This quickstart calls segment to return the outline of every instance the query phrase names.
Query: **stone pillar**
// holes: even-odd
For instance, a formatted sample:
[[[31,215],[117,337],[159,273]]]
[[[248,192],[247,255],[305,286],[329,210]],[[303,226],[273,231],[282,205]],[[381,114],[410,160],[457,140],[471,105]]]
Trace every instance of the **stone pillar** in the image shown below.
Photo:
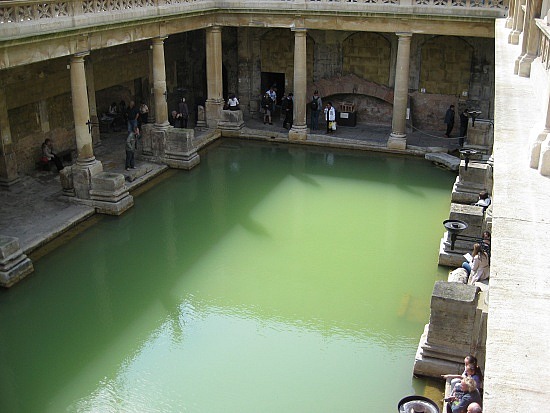
[[[530,152],[530,167],[536,169],[540,168],[540,172],[544,175],[546,174],[546,169],[550,167],[550,164],[541,168],[541,162],[543,157],[541,153],[541,148],[544,147],[545,149],[549,146],[543,144],[549,135],[550,137],[550,93],[547,99],[547,110],[545,124],[543,131],[539,133],[535,130],[534,133],[535,134],[534,139],[531,139]],[[545,150],[545,157],[550,156],[550,153],[546,154]]]
[[[214,26],[206,29],[206,57],[207,79],[207,98],[205,106],[206,112],[206,120],[208,128],[216,128],[221,115],[221,111],[223,107],[223,89],[222,66],[223,62],[222,55],[222,29],[218,26]]]
[[[152,39],[153,61],[153,89],[154,103],[155,127],[159,129],[165,129],[169,126],[168,115],[166,79],[164,49],[163,43],[166,37],[157,37]]]
[[[523,55],[519,57],[518,67],[516,72],[519,76],[526,77],[530,77],[531,64],[536,57],[540,41],[540,37],[539,30],[534,19],[541,17],[542,0],[531,0],[527,2],[526,17],[526,31],[524,34],[522,45],[522,49]]]
[[[406,149],[406,122],[408,98],[409,69],[410,61],[410,50],[412,33],[397,33],[398,38],[398,42],[394,96],[392,123],[392,132],[388,140],[387,147],[393,149]]]
[[[505,22],[505,27],[509,29],[511,29],[513,26],[513,19],[515,8],[515,4],[516,0],[510,0],[509,2],[508,15]]]
[[[90,114],[91,128],[92,141],[94,146],[101,144],[100,134],[99,127],[99,121],[97,113],[97,108],[95,92],[95,83],[94,76],[93,63],[91,59],[86,59],[85,65],[86,81]]]
[[[443,374],[451,373],[463,369],[463,361],[466,354],[478,354],[485,346],[484,342],[487,316],[486,308],[480,300],[477,286],[453,282],[436,281],[432,295],[430,320],[421,338],[415,360],[413,371],[415,375],[419,375],[439,378]]]
[[[508,42],[515,45],[519,44],[519,37],[523,30],[524,18],[524,12],[522,6],[522,0],[516,0],[515,3],[513,21],[513,29],[510,33],[508,38]]]
[[[86,52],[76,54],[71,57],[70,70],[72,102],[75,127],[75,134],[78,157],[76,163],[72,168],[73,183],[76,197],[82,199],[90,199],[89,191],[91,187],[91,177],[102,172],[103,168],[101,163],[94,158],[92,139],[88,129],[89,111],[84,63],[84,58],[90,53]]]
[[[0,186],[9,186],[17,182],[19,178],[17,171],[17,164],[16,155],[14,151],[11,135],[5,92],[1,84],[0,87]]]
[[[306,140],[307,136],[306,105],[307,83],[307,56],[306,52],[307,38],[307,30],[303,28],[293,28],[295,41],[294,52],[294,86],[293,125],[289,132],[289,140]]]

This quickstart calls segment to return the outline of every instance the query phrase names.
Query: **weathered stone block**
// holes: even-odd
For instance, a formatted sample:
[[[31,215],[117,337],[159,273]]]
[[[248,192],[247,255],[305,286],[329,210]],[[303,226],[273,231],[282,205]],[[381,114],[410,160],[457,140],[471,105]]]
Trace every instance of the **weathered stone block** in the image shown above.
[[[171,129],[166,132],[166,147],[164,156],[162,159],[167,165],[173,168],[184,169],[190,169],[195,166],[201,161],[194,144],[194,131],[189,129]]]
[[[458,203],[471,204],[477,202],[479,193],[480,192],[486,189],[490,189],[492,185],[492,168],[486,162],[470,161],[467,170],[465,167],[465,162],[463,159],[460,164],[459,175],[456,180],[452,192],[452,202]]]
[[[218,123],[218,127],[222,132],[223,135],[226,135],[235,136],[235,132],[240,131],[244,127],[244,123],[242,111],[240,110],[233,111],[229,110],[221,110],[221,118]]]
[[[0,235],[0,263],[8,260],[12,258],[20,249],[18,238],[5,236]]]
[[[104,172],[92,178],[92,184],[91,186],[93,191],[108,192],[115,192],[124,189],[125,181],[123,174]]]
[[[446,153],[426,153],[424,158],[431,161],[437,165],[441,165],[453,171],[457,171],[459,169],[460,159],[456,157]]]
[[[0,236],[0,286],[5,287],[10,287],[34,271],[33,265],[31,261],[23,252],[20,248],[18,239],[14,237]]]
[[[480,237],[481,235],[484,215],[483,208],[478,206],[455,203],[451,203],[449,219],[456,220],[460,220],[466,222],[469,227],[459,234],[463,236]]]

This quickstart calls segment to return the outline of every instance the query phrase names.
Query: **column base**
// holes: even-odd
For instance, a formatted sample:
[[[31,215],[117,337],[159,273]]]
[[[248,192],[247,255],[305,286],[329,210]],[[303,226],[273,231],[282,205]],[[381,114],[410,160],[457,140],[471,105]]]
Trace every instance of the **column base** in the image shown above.
[[[519,63],[518,71],[517,74],[521,77],[530,77],[531,65],[535,58],[535,56],[529,54],[525,54]]]
[[[550,134],[547,134],[545,139],[541,146],[540,160],[539,161],[538,169],[541,175],[546,176],[550,176]]]
[[[289,131],[289,132],[288,136],[290,141],[303,141],[307,140],[307,126],[303,125],[297,126],[299,125],[293,125]]]
[[[519,37],[521,32],[517,31],[518,30],[513,30],[513,31],[509,33],[508,39],[508,43],[514,45],[518,45],[519,43]]]
[[[0,286],[5,287],[10,287],[34,271],[33,265],[30,259],[24,254],[19,245],[19,241],[16,237],[0,236]]]
[[[404,134],[391,133],[389,139],[388,137],[387,145],[388,149],[406,150],[406,135]]]
[[[92,183],[92,177],[93,177],[103,172],[103,167],[101,162],[93,158],[93,160],[87,162],[85,161],[79,161],[69,169],[68,173],[72,175],[69,180],[73,186],[74,193],[77,198],[84,199],[90,199],[90,191]],[[64,188],[64,190],[69,188]]]
[[[18,176],[11,178],[6,178],[0,177],[0,187],[9,187],[19,182],[20,181],[20,177]]]
[[[530,167],[534,169],[538,169],[541,156],[541,147],[543,143],[546,139],[550,132],[550,129],[544,129],[542,133],[536,134],[530,146]]]
[[[223,108],[224,101],[220,99],[207,99],[205,105],[206,119],[206,123],[209,128],[218,128],[218,123],[221,117],[221,112]]]

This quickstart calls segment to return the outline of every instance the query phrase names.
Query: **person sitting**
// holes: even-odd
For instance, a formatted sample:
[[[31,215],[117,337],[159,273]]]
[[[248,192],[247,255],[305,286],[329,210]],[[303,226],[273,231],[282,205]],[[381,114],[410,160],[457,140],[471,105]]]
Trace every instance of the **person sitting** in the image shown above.
[[[480,243],[475,243],[473,249],[471,256],[471,260],[463,263],[461,267],[467,270],[469,276],[468,280],[468,284],[472,285],[476,282],[485,280],[489,278],[490,268],[490,263],[489,256],[486,251],[484,251]]]
[[[453,374],[448,374],[442,375],[443,378],[448,379],[452,379],[450,383],[452,391],[455,392],[457,389],[457,385],[460,385],[461,380],[466,377],[472,377],[476,383],[477,388],[481,393],[483,386],[483,375],[481,369],[478,365],[476,356],[471,355],[465,356],[464,363],[465,367],[463,372],[461,375]]]
[[[227,100],[228,109],[233,111],[240,110],[239,102],[235,94],[230,94],[229,97],[228,102]]]
[[[467,413],[482,413],[482,409],[479,403],[475,402],[471,403],[470,403],[467,409]]]
[[[450,396],[447,400],[448,401],[447,408],[447,413],[466,413],[468,406],[472,403],[476,403],[481,404],[481,396],[476,386],[474,379],[470,377],[466,377],[461,380],[460,385],[461,392],[456,392],[455,395]]]
[[[45,161],[49,163],[54,163],[58,172],[64,169],[63,163],[61,159],[57,156],[53,150],[53,144],[52,140],[47,138],[42,145],[42,154]]]
[[[479,206],[483,208],[484,212],[491,203],[491,198],[486,190],[479,192],[479,197],[478,201],[473,205],[478,206]]]

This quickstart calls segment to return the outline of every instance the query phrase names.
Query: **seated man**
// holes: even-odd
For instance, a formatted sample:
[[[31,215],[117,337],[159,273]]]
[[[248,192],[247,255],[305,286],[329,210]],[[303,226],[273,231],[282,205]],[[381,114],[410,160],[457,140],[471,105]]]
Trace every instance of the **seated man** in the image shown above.
[[[483,207],[484,212],[491,203],[491,198],[486,190],[479,192],[479,198],[477,202],[474,205]]]
[[[64,167],[61,158],[58,157],[53,150],[53,144],[50,138],[46,139],[42,145],[42,150],[43,158],[49,162],[53,162],[55,165],[58,171],[60,171],[65,168]]]

